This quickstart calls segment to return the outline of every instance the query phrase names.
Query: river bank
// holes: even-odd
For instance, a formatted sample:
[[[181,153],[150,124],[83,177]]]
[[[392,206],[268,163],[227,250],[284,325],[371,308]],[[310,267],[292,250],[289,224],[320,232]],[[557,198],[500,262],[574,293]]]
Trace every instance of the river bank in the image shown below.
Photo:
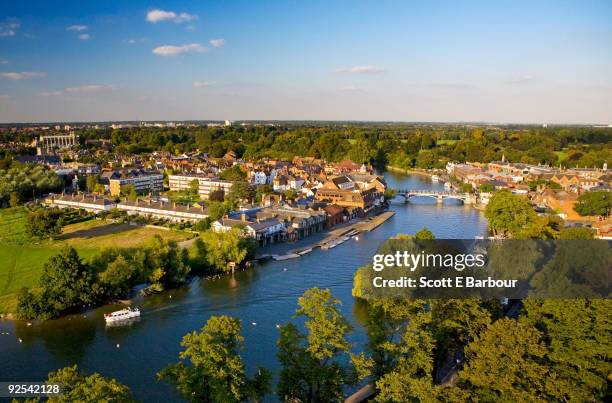
[[[399,173],[406,175],[418,175],[431,178],[435,173],[431,172],[427,170],[416,169],[416,168],[407,169],[396,167],[390,165],[386,165],[385,168],[388,171]]]
[[[358,268],[370,264],[382,241],[398,234],[413,234],[425,226],[438,238],[455,239],[472,239],[486,234],[487,223],[480,211],[450,202],[440,205],[426,197],[412,203],[392,202],[388,209],[396,214],[373,230],[360,233],[359,237],[327,250],[318,248],[298,259],[263,262],[256,269],[237,272],[232,276],[213,278],[194,278],[184,286],[145,298],[137,303],[141,311],[141,320],[126,327],[109,327],[105,325],[103,314],[124,307],[120,305],[105,306],[86,312],[39,323],[34,321],[30,327],[23,321],[0,321],[0,353],[3,363],[3,380],[46,379],[49,371],[78,363],[80,369],[88,373],[97,372],[116,379],[131,388],[134,398],[140,401],[184,402],[173,386],[156,381],[156,373],[169,364],[175,363],[181,350],[180,341],[185,334],[199,330],[211,315],[228,315],[241,320],[245,347],[242,353],[247,373],[252,375],[261,365],[278,374],[277,343],[279,332],[277,325],[291,321],[297,307],[297,299],[309,288],[329,289],[342,303],[339,308],[353,329],[350,339],[356,351],[362,351],[367,340],[363,309],[352,296],[354,271]],[[443,190],[443,184],[434,183],[422,176],[407,176],[387,171],[385,178],[390,187],[401,189],[420,189]],[[329,234],[316,234],[305,243],[275,244],[287,251],[299,248],[317,240],[321,241]],[[266,401],[275,402],[277,398],[270,396]]]

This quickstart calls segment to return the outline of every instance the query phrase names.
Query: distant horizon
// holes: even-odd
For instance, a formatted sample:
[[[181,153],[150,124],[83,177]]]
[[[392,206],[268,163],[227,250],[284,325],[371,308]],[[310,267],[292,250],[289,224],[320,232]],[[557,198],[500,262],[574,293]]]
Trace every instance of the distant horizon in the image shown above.
[[[228,120],[233,124],[252,123],[333,123],[360,124],[404,124],[408,125],[413,124],[466,125],[509,126],[536,126],[540,127],[557,126],[573,126],[612,127],[612,123],[602,123],[594,122],[590,123],[574,122],[505,122],[481,121],[468,121],[464,120],[454,121],[425,121],[377,120],[347,120],[337,119],[333,120],[319,119],[237,119],[233,120],[229,119],[185,119],[181,120],[169,119],[159,119],[145,120],[133,119],[131,120],[87,120],[73,121],[69,120],[47,121],[30,121],[8,122],[0,122],[0,126],[23,125],[96,124],[104,124],[167,123],[222,123]]]
[[[514,124],[606,125],[612,123],[612,2],[604,0],[561,2],[554,0],[489,2],[481,0],[426,2],[347,0],[288,3],[280,1],[186,2],[177,0],[116,2],[63,0],[58,2],[26,0],[3,2],[0,20],[0,122],[13,123],[40,122],[183,121],[206,115],[214,120],[424,122],[484,122]]]

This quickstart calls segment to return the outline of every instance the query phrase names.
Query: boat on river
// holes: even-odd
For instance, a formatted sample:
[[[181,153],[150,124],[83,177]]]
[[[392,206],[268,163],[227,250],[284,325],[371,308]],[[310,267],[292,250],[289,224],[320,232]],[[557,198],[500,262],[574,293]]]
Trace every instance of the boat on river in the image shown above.
[[[129,307],[124,309],[104,314],[104,318],[107,323],[111,323],[125,321],[130,319],[135,318],[140,316],[140,310],[137,308],[133,308]]]
[[[273,259],[276,261],[281,261],[291,259],[298,258],[300,255],[293,253],[289,253],[291,254],[281,255],[273,255]]]

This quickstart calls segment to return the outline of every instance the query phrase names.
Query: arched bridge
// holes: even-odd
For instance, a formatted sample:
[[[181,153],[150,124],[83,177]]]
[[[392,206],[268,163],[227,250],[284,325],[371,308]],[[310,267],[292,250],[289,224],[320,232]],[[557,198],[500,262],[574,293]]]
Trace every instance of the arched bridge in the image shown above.
[[[434,198],[438,203],[442,203],[446,199],[452,199],[459,200],[464,203],[471,204],[476,202],[476,196],[468,193],[461,193],[449,191],[421,190],[423,189],[406,189],[402,190],[397,190],[396,192],[397,196],[403,196],[407,203],[412,197],[427,197]]]

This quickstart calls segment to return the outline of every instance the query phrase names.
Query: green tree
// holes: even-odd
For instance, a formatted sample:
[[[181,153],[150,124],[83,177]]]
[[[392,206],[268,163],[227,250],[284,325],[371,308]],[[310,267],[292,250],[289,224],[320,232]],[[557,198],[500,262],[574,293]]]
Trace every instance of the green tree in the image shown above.
[[[21,197],[19,193],[17,192],[11,192],[9,198],[9,206],[12,207],[18,207],[21,202]]]
[[[237,182],[232,185],[229,192],[228,198],[236,202],[240,202],[244,200],[251,201],[255,199],[256,195],[255,190],[253,186],[246,182]]]
[[[232,270],[230,263],[234,263],[236,268],[249,257],[253,256],[257,247],[252,238],[246,237],[242,234],[241,228],[232,228],[230,231],[218,233],[214,232],[212,229],[204,233],[202,237],[207,252],[206,257],[209,267],[216,271],[224,272],[228,272]]]
[[[550,396],[547,389],[554,387],[554,380],[550,378],[549,372],[543,361],[547,350],[542,342],[542,334],[532,326],[507,318],[503,318],[493,323],[472,342],[465,349],[466,362],[462,370],[458,374],[456,388],[448,390],[452,400],[464,400],[469,395],[469,400],[478,401],[546,401]]]
[[[92,192],[92,193],[97,191],[97,185],[99,185],[99,176],[97,175],[90,175],[86,177],[86,187],[88,192]]]
[[[138,194],[134,185],[130,184],[126,184],[126,185],[121,186],[121,193],[120,191],[121,196],[127,197],[127,199],[131,201],[135,201],[138,197]]]
[[[63,223],[63,213],[58,208],[40,208],[29,213],[26,223],[26,231],[31,236],[41,238],[50,237],[60,234]]]
[[[432,402],[437,400],[438,390],[434,384],[432,375],[434,367],[434,353],[435,344],[434,339],[429,329],[431,321],[431,312],[425,309],[423,301],[414,300],[418,303],[416,311],[411,312],[405,328],[401,335],[399,340],[394,343],[392,349],[395,360],[393,368],[380,377],[375,383],[378,393],[375,397],[376,402],[398,402],[419,401]]]
[[[261,202],[263,200],[263,196],[269,194],[274,193],[273,187],[271,185],[265,184],[267,185],[261,185],[256,188],[256,194],[255,198],[257,202]]]
[[[612,363],[610,359],[612,348],[612,325],[609,314],[612,309],[612,301],[605,299],[525,299],[524,304],[524,314],[521,321],[536,328],[543,333],[547,351],[547,365],[555,380],[554,399],[558,401],[602,401],[606,399],[607,388],[609,387],[609,375],[612,371]]]
[[[612,209],[612,193],[608,191],[599,191],[595,192],[588,192],[579,196],[574,208],[577,213],[583,216],[596,215],[605,217],[609,216]]]
[[[299,331],[296,325],[290,323],[281,327],[281,334],[278,342],[279,350],[278,357],[282,367],[279,377],[277,392],[281,399],[308,402],[331,401],[341,401],[343,396],[342,392],[344,384],[349,381],[349,371],[338,361],[341,357],[349,352],[351,346],[347,339],[347,335],[350,330],[350,326],[338,309],[339,301],[333,297],[330,291],[313,288],[305,292],[298,300],[299,308],[296,312],[296,317],[305,318],[306,335]]]
[[[415,235],[415,238],[421,240],[435,240],[435,235],[426,227],[424,227],[418,231]]]
[[[77,365],[70,367],[66,367],[50,373],[47,380],[48,383],[58,383],[62,385],[62,393],[57,396],[51,395],[47,401],[53,403],[90,402],[109,402],[124,403],[133,402],[130,389],[126,386],[114,379],[106,378],[97,373],[94,373],[88,376],[79,372]]]
[[[207,204],[208,211],[209,217],[212,222],[222,217],[230,212],[231,210],[228,204],[223,202],[215,201],[211,201],[209,200]]]
[[[104,289],[107,296],[114,298],[118,298],[125,297],[128,293],[133,283],[134,278],[139,270],[139,268],[134,261],[129,261],[122,255],[118,255],[115,259],[109,262],[105,270],[99,274],[99,279],[101,284]]]
[[[179,355],[181,362],[168,366],[158,374],[158,378],[175,385],[183,397],[190,401],[197,402],[236,402],[244,400],[248,397],[260,399],[265,392],[269,390],[269,372],[263,369],[259,369],[258,374],[252,381],[248,379],[240,353],[243,349],[244,338],[240,335],[241,325],[239,320],[228,316],[211,316],[200,332],[193,332],[184,336],[181,345],[184,349]]]
[[[485,216],[488,221],[490,229],[494,235],[512,236],[534,219],[536,215],[529,202],[525,197],[513,194],[505,190],[495,193],[491,198],[485,209]]]
[[[157,234],[153,241],[153,246],[148,250],[146,264],[151,270],[149,279],[150,285],[147,292],[157,292],[162,290],[168,286],[173,286],[183,284],[186,280],[190,272],[189,259],[187,250],[178,246],[176,242],[171,240],[166,242]]]
[[[565,228],[560,231],[559,235],[559,239],[566,240],[589,240],[595,238],[595,232],[593,229],[586,227],[572,227],[570,228]]]
[[[247,178],[246,172],[242,169],[240,165],[235,165],[231,167],[222,171],[219,175],[221,179],[230,181],[235,182],[245,182]]]
[[[489,184],[481,184],[479,187],[479,191],[483,193],[490,193],[494,191],[495,189],[493,185]]]
[[[69,247],[49,259],[45,265],[39,283],[41,294],[40,306],[44,307],[43,311],[32,316],[32,304],[23,299],[31,297],[31,293],[21,292],[19,302],[19,316],[25,319],[38,316],[42,319],[47,319],[94,302],[99,295],[99,290],[95,283],[95,274],[91,268],[82,262],[74,248]]]

